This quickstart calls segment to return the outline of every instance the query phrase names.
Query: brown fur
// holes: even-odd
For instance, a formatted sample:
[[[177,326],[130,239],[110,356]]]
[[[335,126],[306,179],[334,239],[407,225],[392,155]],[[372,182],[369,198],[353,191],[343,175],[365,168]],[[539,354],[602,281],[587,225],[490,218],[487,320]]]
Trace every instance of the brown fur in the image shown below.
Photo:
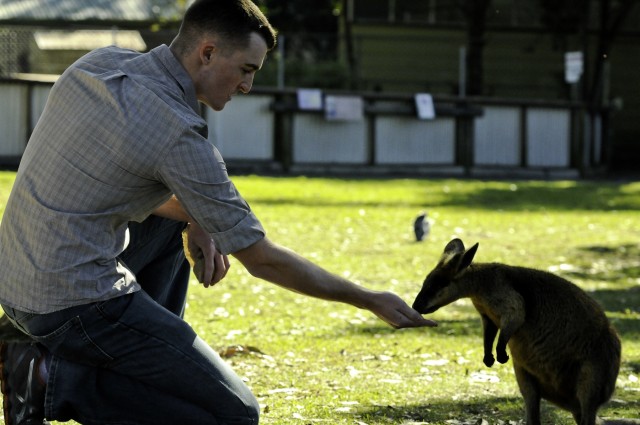
[[[495,263],[471,264],[478,244],[465,251],[462,241],[454,239],[447,245],[440,261],[425,279],[421,290],[412,307],[423,314],[430,313],[460,298],[469,298],[481,316],[484,334],[484,364],[490,368],[494,363],[493,343],[497,333],[496,356],[499,363],[506,363],[509,358],[505,347],[509,346],[517,381],[525,402],[527,425],[540,425],[540,399],[545,399],[572,413],[578,425],[595,425],[598,407],[609,400],[614,390],[620,363],[621,343],[600,306],[582,290],[567,280],[547,272]]]

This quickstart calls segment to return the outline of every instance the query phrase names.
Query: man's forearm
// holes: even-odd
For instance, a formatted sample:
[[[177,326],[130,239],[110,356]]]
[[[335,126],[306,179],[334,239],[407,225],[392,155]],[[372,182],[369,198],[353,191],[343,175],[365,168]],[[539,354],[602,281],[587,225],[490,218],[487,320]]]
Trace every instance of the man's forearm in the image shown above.
[[[251,274],[259,278],[276,284],[298,293],[330,301],[338,301],[353,305],[360,308],[366,308],[368,295],[371,291],[327,271],[292,251],[269,241],[265,238],[247,249],[233,254],[235,257],[239,259]]]
[[[178,221],[189,222],[193,221],[192,219],[183,207],[178,199],[173,195],[169,200],[156,209],[152,214],[171,219]]]
[[[247,269],[252,275],[279,285],[293,291],[321,299],[346,303],[361,308],[367,309],[395,328],[426,326],[436,326],[435,322],[425,319],[416,311],[411,308],[398,295],[385,291],[374,291],[351,282],[325,270],[291,251],[285,248],[272,243],[265,238],[247,248],[233,254]]]

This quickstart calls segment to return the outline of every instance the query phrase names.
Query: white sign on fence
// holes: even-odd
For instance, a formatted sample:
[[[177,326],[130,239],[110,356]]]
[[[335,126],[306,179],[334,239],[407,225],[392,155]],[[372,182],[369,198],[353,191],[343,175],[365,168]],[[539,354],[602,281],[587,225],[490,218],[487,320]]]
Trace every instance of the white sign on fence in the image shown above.
[[[434,119],[436,115],[435,114],[435,110],[432,95],[427,93],[419,93],[415,95],[415,99],[417,114],[418,118],[423,120],[430,119]]]
[[[565,52],[565,82],[572,84],[578,82],[583,72],[583,53],[580,51],[575,51],[571,52]]]
[[[319,89],[304,89],[302,88],[297,90],[297,95],[298,107],[302,110],[322,110],[323,106],[322,97],[322,91]]]
[[[361,121],[364,117],[364,105],[362,97],[358,96],[326,96],[325,101],[325,117],[327,120],[350,121]]]

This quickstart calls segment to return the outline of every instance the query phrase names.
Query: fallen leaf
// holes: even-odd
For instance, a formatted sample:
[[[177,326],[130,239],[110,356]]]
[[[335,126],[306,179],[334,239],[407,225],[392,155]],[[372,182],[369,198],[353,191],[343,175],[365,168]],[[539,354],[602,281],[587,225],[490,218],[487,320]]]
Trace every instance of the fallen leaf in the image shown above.
[[[295,393],[299,391],[299,389],[291,387],[289,388],[285,388],[273,389],[268,391],[268,394],[272,395],[273,394],[283,393],[290,394]]]
[[[244,345],[233,345],[225,348],[219,351],[219,355],[223,358],[229,358],[234,357],[238,355],[249,355],[253,354],[261,356],[267,356],[262,351],[255,347]]]

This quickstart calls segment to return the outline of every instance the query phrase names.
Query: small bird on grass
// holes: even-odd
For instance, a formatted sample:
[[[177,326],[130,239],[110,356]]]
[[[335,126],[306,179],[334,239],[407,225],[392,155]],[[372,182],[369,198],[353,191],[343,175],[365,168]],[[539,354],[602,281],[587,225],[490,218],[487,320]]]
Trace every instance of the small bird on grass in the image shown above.
[[[423,240],[428,236],[431,228],[431,223],[427,217],[427,213],[423,212],[415,219],[414,224],[414,231],[416,239],[419,242]]]

